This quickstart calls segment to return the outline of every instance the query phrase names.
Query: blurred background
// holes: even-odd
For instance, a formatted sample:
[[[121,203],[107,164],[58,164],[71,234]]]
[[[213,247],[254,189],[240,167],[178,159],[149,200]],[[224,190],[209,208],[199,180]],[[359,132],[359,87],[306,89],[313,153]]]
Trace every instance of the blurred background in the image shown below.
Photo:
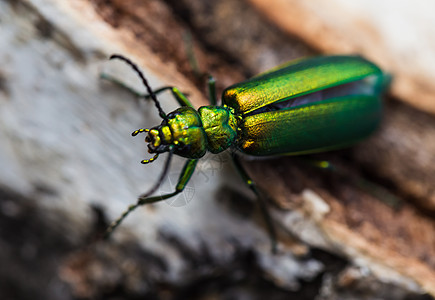
[[[0,299],[265,299],[432,299],[435,294],[435,118],[435,43],[434,4],[430,1],[266,0],[177,1],[137,0],[0,0]],[[101,73],[112,76],[134,89],[143,92],[144,88],[134,72],[122,62],[107,60],[115,52],[130,58],[140,66],[153,88],[170,85],[179,87],[197,107],[207,104],[206,74],[214,75],[219,95],[228,86],[292,59],[321,54],[358,54],[374,62],[395,77],[386,99],[383,124],[375,135],[349,149],[314,155],[315,159],[328,160],[340,168],[340,172],[321,171],[294,157],[254,160],[244,159],[243,163],[259,186],[271,196],[269,206],[279,234],[279,254],[271,254],[269,239],[255,200],[232,166],[228,153],[205,156],[184,192],[172,200],[137,209],[107,241],[97,240],[98,235],[132,203],[155,183],[163,167],[165,157],[143,167],[139,161],[149,158],[142,137],[131,138],[132,130],[158,125],[161,121],[154,106],[138,98],[127,90],[101,78]],[[172,192],[184,161],[176,157],[166,180],[157,193]],[[166,112],[178,107],[169,93],[158,96]]]

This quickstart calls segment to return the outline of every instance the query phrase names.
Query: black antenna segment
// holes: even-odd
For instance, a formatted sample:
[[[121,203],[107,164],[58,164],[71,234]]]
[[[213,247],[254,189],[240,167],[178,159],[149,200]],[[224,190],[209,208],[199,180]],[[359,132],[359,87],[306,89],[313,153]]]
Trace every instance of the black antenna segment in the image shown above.
[[[143,83],[146,88],[149,95],[154,102],[159,112],[160,117],[166,120],[167,120],[167,116],[166,114],[161,107],[159,102],[154,92],[153,92],[141,70],[140,70],[138,66],[129,59],[121,55],[115,54],[110,56],[110,59],[119,59],[123,61],[132,67],[133,69],[138,75],[141,79]]]

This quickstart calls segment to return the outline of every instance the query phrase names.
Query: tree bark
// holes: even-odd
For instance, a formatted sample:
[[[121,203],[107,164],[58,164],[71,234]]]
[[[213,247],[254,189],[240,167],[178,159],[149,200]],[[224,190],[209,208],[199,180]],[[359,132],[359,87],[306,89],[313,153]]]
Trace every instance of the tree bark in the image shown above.
[[[244,160],[244,165],[263,191],[271,198],[269,206],[279,233],[279,254],[270,253],[270,241],[254,197],[231,166],[229,153],[207,156],[201,160],[185,192],[170,200],[136,209],[106,242],[95,237],[156,182],[164,164],[163,157],[145,167],[138,162],[149,155],[141,138],[130,138],[132,130],[158,125],[161,121],[155,106],[113,83],[100,78],[101,73],[115,77],[135,90],[145,91],[133,70],[121,62],[107,60],[111,54],[118,53],[128,57],[139,65],[153,88],[170,85],[179,87],[196,106],[207,105],[204,74],[211,73],[217,80],[219,93],[227,86],[291,59],[317,52],[296,38],[286,35],[246,2],[238,1],[109,1],[1,0],[0,5],[0,111],[1,115],[0,182],[0,258],[2,262],[0,294],[16,299],[130,298],[161,299],[265,299],[411,299],[428,299],[435,294],[434,223],[435,199],[433,189],[435,143],[432,138],[435,122],[431,115],[391,99],[385,105],[385,120],[379,132],[369,139],[349,149],[317,155],[312,158],[331,161],[340,171],[330,172],[311,167],[299,158],[284,157],[267,160]],[[185,160],[177,158],[158,194],[172,191]],[[166,113],[178,107],[169,93],[158,96]],[[195,69],[189,60],[191,44],[200,69]]]

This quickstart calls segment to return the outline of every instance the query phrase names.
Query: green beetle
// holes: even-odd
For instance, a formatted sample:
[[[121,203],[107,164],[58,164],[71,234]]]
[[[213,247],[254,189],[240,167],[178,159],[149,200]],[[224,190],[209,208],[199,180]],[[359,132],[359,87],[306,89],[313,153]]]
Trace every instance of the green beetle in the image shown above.
[[[288,155],[298,155],[325,151],[344,147],[365,138],[377,128],[381,120],[382,108],[381,98],[389,84],[391,78],[374,64],[358,56],[322,56],[296,60],[282,65],[243,82],[235,84],[224,90],[222,97],[222,105],[217,107],[214,92],[214,81],[209,82],[211,105],[200,107],[197,111],[187,98],[176,87],[166,87],[152,91],[138,67],[124,56],[114,55],[110,59],[120,59],[126,62],[138,73],[149,93],[146,97],[154,101],[163,120],[161,124],[149,129],[140,129],[133,132],[133,136],[143,132],[147,132],[148,152],[155,154],[153,158],[141,162],[149,163],[155,160],[160,153],[170,152],[164,168],[158,181],[150,191],[140,196],[137,203],[129,207],[127,211],[109,227],[107,234],[114,230],[127,215],[138,206],[163,200],[182,192],[194,171],[198,161],[206,152],[219,153],[231,147],[245,154],[255,156]],[[152,196],[166,175],[173,153],[188,159],[181,173],[174,192],[163,195]],[[170,90],[181,107],[168,114],[163,113],[155,94]],[[244,180],[255,193],[259,195],[257,188],[243,168],[236,155],[232,155],[234,162]],[[260,201],[269,231],[274,240],[274,232],[264,204]]]

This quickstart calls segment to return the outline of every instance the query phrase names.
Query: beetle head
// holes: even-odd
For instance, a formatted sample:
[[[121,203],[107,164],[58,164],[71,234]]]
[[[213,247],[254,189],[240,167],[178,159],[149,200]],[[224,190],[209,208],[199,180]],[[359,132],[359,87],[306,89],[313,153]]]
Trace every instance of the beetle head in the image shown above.
[[[201,120],[199,115],[195,109],[189,107],[183,106],[167,115],[167,118],[163,120],[161,124],[155,127],[148,129],[140,129],[133,132],[133,137],[141,132],[146,132],[147,134],[145,140],[148,144],[148,153],[155,153],[158,157],[158,154],[169,151],[171,145],[174,149],[174,154],[191,159],[200,158],[206,153],[207,147],[207,139],[206,134],[202,126]],[[143,163],[148,163],[156,159],[154,159],[141,161]]]

